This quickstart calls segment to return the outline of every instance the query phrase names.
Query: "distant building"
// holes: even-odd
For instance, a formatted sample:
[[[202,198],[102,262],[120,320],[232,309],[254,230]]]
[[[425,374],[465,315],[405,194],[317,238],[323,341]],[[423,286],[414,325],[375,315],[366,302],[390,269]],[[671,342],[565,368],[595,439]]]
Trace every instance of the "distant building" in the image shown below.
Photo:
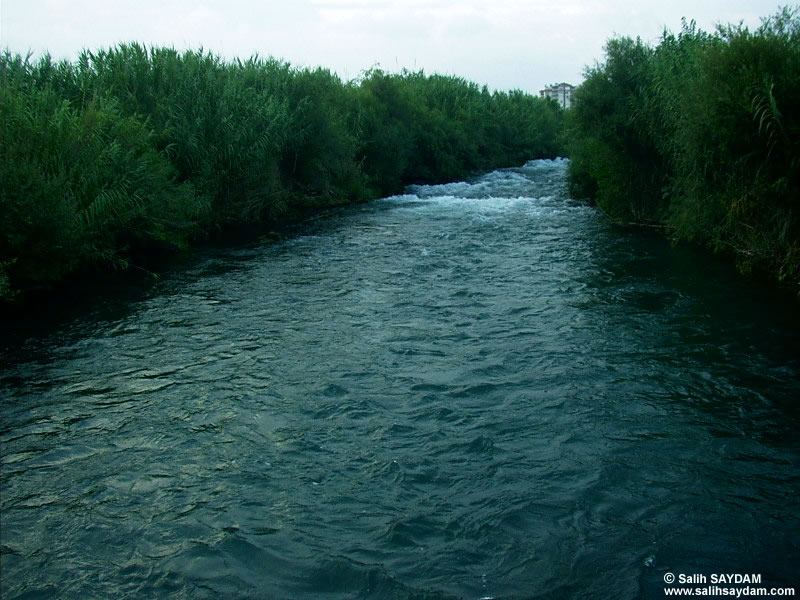
[[[567,109],[571,107],[573,93],[576,87],[567,83],[560,83],[549,86],[539,92],[541,97],[549,97],[556,101],[562,108]]]

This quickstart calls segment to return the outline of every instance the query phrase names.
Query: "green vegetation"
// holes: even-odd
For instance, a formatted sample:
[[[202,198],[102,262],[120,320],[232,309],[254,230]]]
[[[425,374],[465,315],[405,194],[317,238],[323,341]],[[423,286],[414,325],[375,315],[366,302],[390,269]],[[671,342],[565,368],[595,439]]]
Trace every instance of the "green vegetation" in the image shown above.
[[[686,21],[678,36],[666,31],[656,48],[628,38],[611,39],[606,46],[606,62],[587,70],[585,82],[576,90],[574,105],[566,120],[571,190],[575,196],[595,198],[598,206],[617,222],[657,225],[676,240],[693,241],[732,255],[742,271],[760,270],[794,286],[800,286],[800,26],[797,10],[785,9],[765,20],[755,32],[741,26],[720,27],[714,34],[705,33]]]
[[[127,44],[94,53],[84,52],[76,63],[52,61],[48,55],[36,62],[7,52],[0,57],[0,300],[19,300],[30,290],[45,289],[76,272],[146,265],[150,257],[178,250],[220,231],[241,227],[270,227],[314,210],[398,192],[410,182],[439,182],[463,177],[475,171],[519,164],[530,158],[556,156],[563,114],[555,103],[518,92],[492,92],[457,77],[408,72],[389,74],[376,69],[347,84],[326,69],[298,69],[280,61],[258,58],[227,62],[210,53]]]

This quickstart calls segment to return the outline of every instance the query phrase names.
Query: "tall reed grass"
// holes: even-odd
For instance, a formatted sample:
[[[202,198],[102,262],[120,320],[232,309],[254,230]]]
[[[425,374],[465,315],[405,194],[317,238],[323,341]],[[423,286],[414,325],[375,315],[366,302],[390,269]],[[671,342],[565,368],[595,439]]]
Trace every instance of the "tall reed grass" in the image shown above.
[[[630,38],[614,38],[607,43],[605,62],[587,71],[585,82],[577,89],[574,107],[568,117],[568,153],[571,158],[570,181],[574,195],[593,197],[601,208],[618,221],[661,225],[675,240],[689,240],[732,255],[743,272],[758,270],[800,289],[800,13],[786,7],[767,19],[754,32],[743,26],[722,26],[712,34],[697,29],[693,22],[685,22],[680,33],[665,32],[655,48]]]
[[[77,271],[126,268],[144,262],[147,257],[188,247],[197,240],[233,227],[268,227],[313,210],[397,192],[410,182],[436,182],[462,177],[474,171],[518,164],[528,159],[558,155],[562,112],[554,103],[517,92],[493,92],[457,77],[410,72],[390,74],[374,68],[354,82],[344,82],[325,68],[301,69],[270,58],[226,61],[209,52],[145,46],[133,43],[93,52],[84,51],[76,62],[54,62],[48,55],[36,60],[5,52],[0,58],[0,300],[20,300],[26,292],[48,287]]]

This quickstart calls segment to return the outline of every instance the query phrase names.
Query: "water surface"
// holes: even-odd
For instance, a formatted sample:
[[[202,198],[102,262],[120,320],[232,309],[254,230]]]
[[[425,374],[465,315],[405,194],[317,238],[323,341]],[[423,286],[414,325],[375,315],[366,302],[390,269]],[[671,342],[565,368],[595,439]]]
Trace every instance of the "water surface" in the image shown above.
[[[798,326],[793,308],[699,251],[677,248],[649,235],[612,229],[594,209],[566,197],[563,160],[489,173],[470,182],[410,188],[406,194],[335,212],[302,226],[282,242],[206,252],[138,296],[113,298],[47,332],[5,346],[0,379],[2,598],[17,598],[642,598],[662,597],[664,573],[760,573],[767,586],[796,585],[800,559]]]

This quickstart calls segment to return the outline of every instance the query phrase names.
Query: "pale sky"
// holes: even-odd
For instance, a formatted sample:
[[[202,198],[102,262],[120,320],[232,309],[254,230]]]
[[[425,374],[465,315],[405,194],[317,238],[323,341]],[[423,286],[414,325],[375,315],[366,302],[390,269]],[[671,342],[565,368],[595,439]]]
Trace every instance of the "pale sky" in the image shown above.
[[[82,49],[94,50],[126,41],[193,49],[202,47],[224,57],[274,56],[298,66],[323,66],[337,72],[345,81],[356,78],[366,69],[376,65],[391,73],[405,68],[460,76],[495,90],[519,89],[536,94],[546,84],[561,82],[580,84],[584,67],[602,59],[605,40],[615,35],[630,35],[655,44],[664,28],[679,31],[682,17],[696,20],[699,27],[711,32],[717,23],[744,23],[752,28],[760,25],[760,18],[774,14],[784,3],[756,0],[608,0],[601,2],[567,0],[355,0],[0,0],[0,48],[17,53],[32,51],[36,57],[48,50],[55,58],[75,59]]]

